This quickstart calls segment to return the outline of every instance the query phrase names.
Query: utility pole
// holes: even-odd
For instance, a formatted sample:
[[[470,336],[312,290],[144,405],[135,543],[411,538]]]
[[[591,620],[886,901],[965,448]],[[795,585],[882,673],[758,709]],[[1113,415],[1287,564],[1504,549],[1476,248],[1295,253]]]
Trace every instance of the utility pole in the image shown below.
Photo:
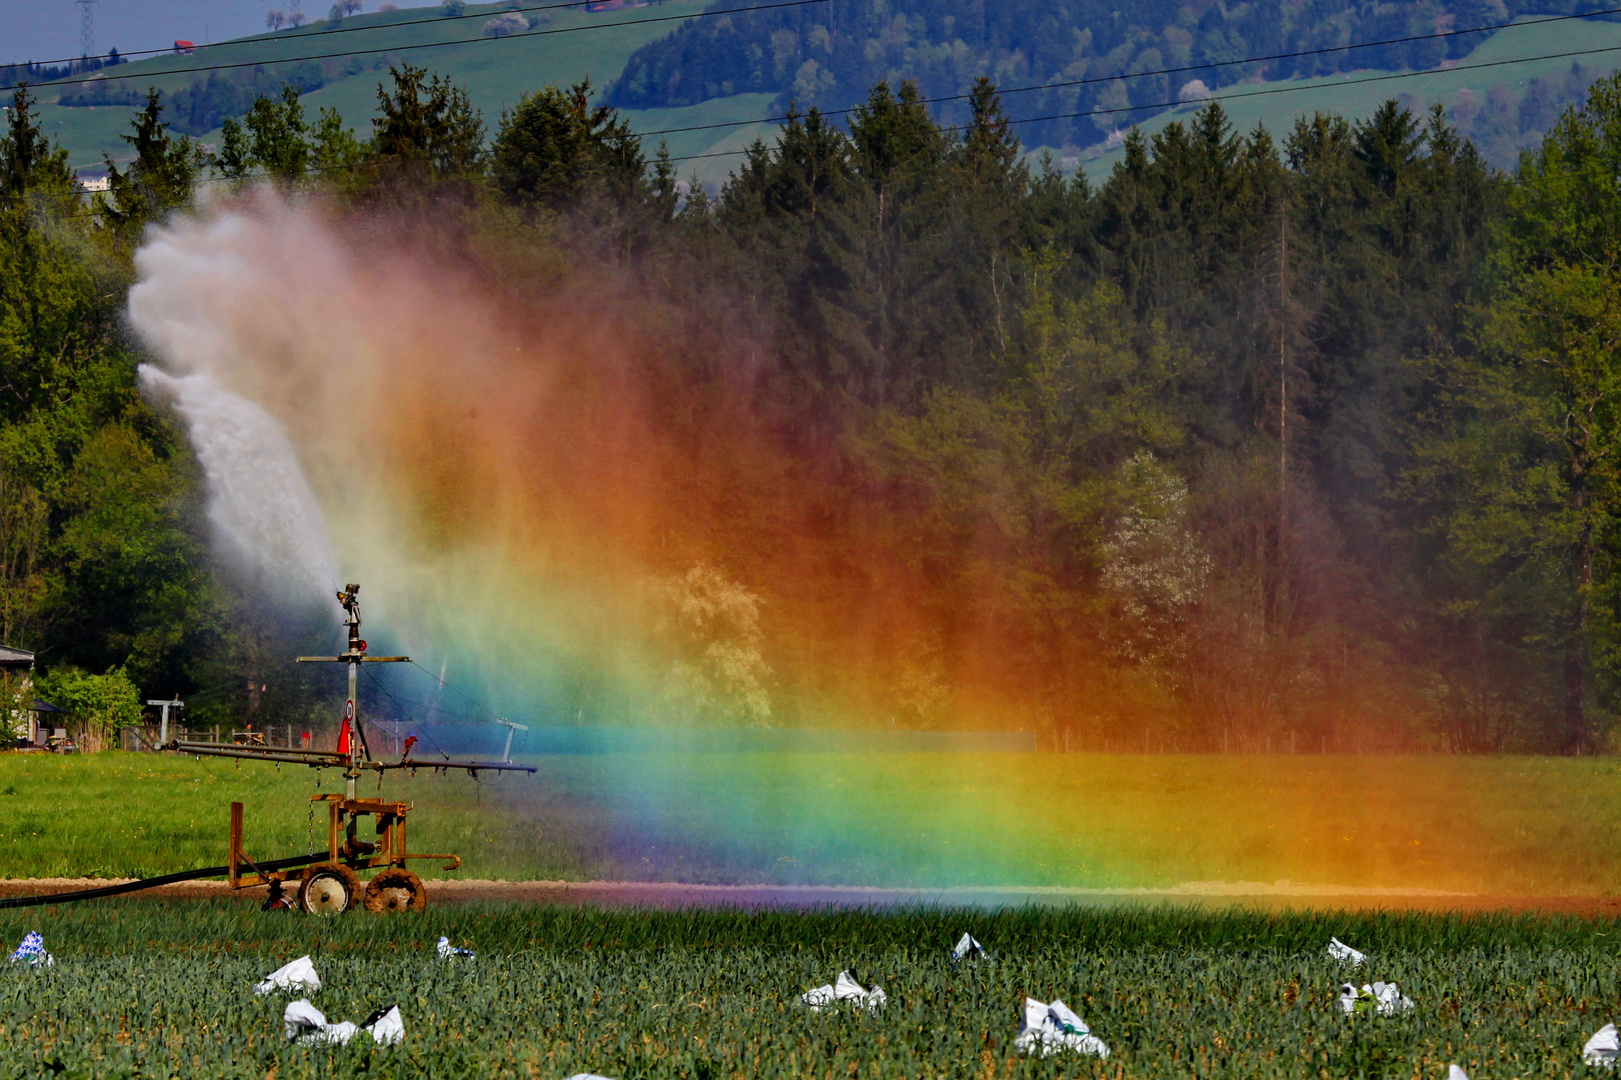
[[[495,723],[509,727],[502,761],[506,763],[511,763],[510,754],[514,733],[519,730],[527,732],[530,727],[513,722],[503,717],[496,720]]]
[[[181,700],[177,698],[169,700],[147,700],[145,705],[161,707],[161,711],[159,745],[162,746],[168,742],[169,719],[171,707],[177,710],[182,709],[185,703]]]
[[[98,0],[73,0],[80,9],[80,24],[81,58],[86,60],[95,55],[94,19],[94,8]]]

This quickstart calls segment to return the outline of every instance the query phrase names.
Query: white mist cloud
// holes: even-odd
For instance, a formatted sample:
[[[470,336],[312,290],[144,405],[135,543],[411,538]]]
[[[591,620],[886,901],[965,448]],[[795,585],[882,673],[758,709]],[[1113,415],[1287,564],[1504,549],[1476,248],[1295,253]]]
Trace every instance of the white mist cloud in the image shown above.
[[[324,516],[283,425],[251,397],[258,379],[244,352],[275,338],[276,330],[290,321],[277,303],[296,268],[265,250],[261,224],[237,212],[213,216],[177,219],[170,227],[154,229],[135,257],[139,280],[130,292],[128,313],[131,325],[163,366],[141,365],[140,384],[147,396],[172,403],[184,421],[207,479],[208,511],[220,551],[238,562],[274,594],[294,598],[329,598],[339,578]],[[318,246],[291,245],[317,262],[333,253]]]

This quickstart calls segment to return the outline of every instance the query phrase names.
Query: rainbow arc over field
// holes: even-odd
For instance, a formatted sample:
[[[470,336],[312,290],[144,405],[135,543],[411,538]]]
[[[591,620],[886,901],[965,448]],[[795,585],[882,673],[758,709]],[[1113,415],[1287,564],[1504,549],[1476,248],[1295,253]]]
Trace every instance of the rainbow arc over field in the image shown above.
[[[355,224],[263,194],[257,204],[181,219],[154,234],[142,251],[130,308],[135,325],[170,376],[203,374],[268,412],[283,427],[325,514],[339,573],[364,584],[368,618],[435,668],[446,662],[498,709],[546,718],[642,725],[669,722],[671,668],[719,672],[751,666],[768,698],[736,706],[744,723],[890,724],[872,688],[886,685],[943,606],[957,612],[953,635],[969,642],[952,680],[966,687],[989,685],[1006,656],[971,645],[979,623],[994,623],[995,589],[935,596],[905,550],[905,537],[884,535],[853,514],[832,527],[815,516],[842,483],[784,447],[795,436],[750,411],[747,370],[731,371],[697,389],[668,360],[667,339],[692,332],[669,324],[670,311],[636,300],[630,278],[599,274],[516,285],[482,263],[416,234],[396,238],[375,222]],[[1019,703],[969,695],[946,726],[1013,728]],[[725,363],[751,350],[716,329]],[[748,673],[732,687],[713,686],[715,699],[747,697]]]
[[[1031,706],[1008,692],[1029,662],[997,638],[998,611],[1009,587],[971,550],[949,588],[921,573],[904,530],[850,511],[829,522],[848,480],[803,449],[832,434],[753,412],[749,358],[765,346],[640,299],[633,274],[572,273],[503,255],[500,247],[375,218],[349,218],[262,192],[155,229],[138,255],[130,321],[170,380],[197,377],[248,405],[213,423],[216,443],[241,437],[261,410],[279,424],[324,515],[337,574],[362,584],[368,631],[435,671],[446,667],[492,711],[536,724],[703,725],[706,692],[729,722],[884,729],[893,721],[883,704],[946,612],[954,640],[952,680],[962,688],[944,725],[1015,730]],[[1599,878],[1570,847],[1542,843],[1569,823],[1534,800],[1553,774],[1516,779],[1524,801],[1505,800],[1502,778],[1471,762],[1425,764],[1405,780],[1390,763],[1319,760],[1214,766],[1211,759],[1003,754],[688,754],[652,752],[557,765],[552,781],[575,784],[606,817],[607,843],[646,861],[647,872],[714,878],[931,885],[1165,886],[1211,879],[1484,890],[1505,860],[1520,860],[1513,888],[1591,891]],[[286,567],[273,591],[320,605],[320,567]],[[670,358],[672,341],[718,365],[698,390]],[[1080,645],[1061,661],[1108,695],[1107,672]],[[305,536],[281,546],[285,554],[320,547]],[[255,490],[233,492],[253,520]],[[271,506],[266,528],[293,518]]]

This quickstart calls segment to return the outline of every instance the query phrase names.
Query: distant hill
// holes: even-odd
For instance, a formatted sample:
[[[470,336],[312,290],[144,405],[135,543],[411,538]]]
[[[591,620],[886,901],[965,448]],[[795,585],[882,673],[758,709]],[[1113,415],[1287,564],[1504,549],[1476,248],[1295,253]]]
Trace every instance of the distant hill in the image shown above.
[[[1474,51],[1443,68],[1407,73],[1364,70],[1299,79],[1228,86],[1220,91],[1225,108],[1237,128],[1247,131],[1259,124],[1278,134],[1288,131],[1296,118],[1320,110],[1362,119],[1391,97],[1418,113],[1439,102],[1447,108],[1449,120],[1497,166],[1511,168],[1522,148],[1536,146],[1566,105],[1582,100],[1591,81],[1621,67],[1621,22],[1572,20],[1549,23],[1523,22],[1485,39]],[[1108,141],[1078,151],[1068,150],[1094,179],[1104,176],[1123,152]],[[1198,106],[1192,103],[1168,110],[1135,114],[1134,119],[1150,135],[1174,120],[1185,119]]]
[[[1218,94],[1241,129],[1260,123],[1281,134],[1298,115],[1320,109],[1365,117],[1384,98],[1397,97],[1418,110],[1438,100],[1496,164],[1510,165],[1521,146],[1535,145],[1563,105],[1578,98],[1592,79],[1621,66],[1621,23],[1608,16],[1527,26],[1529,20],[1579,11],[1567,0],[1427,0],[1403,4],[1310,0],[1256,0],[1234,4],[1146,2],[1129,7],[1092,0],[849,0],[679,22],[671,16],[744,4],[746,0],[661,0],[648,6],[604,11],[546,10],[542,0],[465,6],[460,18],[443,18],[437,6],[368,13],[245,37],[184,55],[161,55],[91,73],[54,72],[60,81],[39,86],[45,120],[81,168],[96,168],[105,153],[122,159],[130,113],[149,85],[165,91],[168,118],[179,131],[213,143],[221,121],[287,81],[303,88],[308,108],[333,107],[364,136],[388,65],[409,60],[464,84],[491,127],[525,92],[590,76],[640,132],[734,124],[667,136],[682,171],[715,185],[740,161],[734,152],[776,129],[771,119],[794,107],[848,108],[879,80],[915,79],[928,98],[962,94],[981,73],[998,82],[1025,146],[1051,151],[1064,167],[1103,176],[1118,157],[1118,131],[1138,123],[1151,132],[1191,110],[1206,93]],[[1229,66],[1224,61],[1501,23],[1512,17],[1522,22],[1509,29]],[[945,100],[932,107],[947,124],[963,120],[963,103]],[[517,6],[522,30],[494,37],[491,20],[512,19]],[[0,66],[0,80],[45,76]],[[1027,91],[1018,88],[1081,79],[1083,85]],[[1134,79],[1133,72],[1189,69]],[[1576,52],[1582,57],[1509,61]]]
[[[1330,0],[1252,0],[1242,3],[1093,0],[831,0],[830,4],[780,9],[691,24],[634,52],[607,97],[622,108],[690,106],[740,93],[772,94],[773,108],[847,109],[879,81],[914,80],[928,99],[962,94],[983,74],[1005,88],[1087,80],[1082,84],[1018,94],[1007,103],[1015,118],[1048,117],[1018,127],[1025,144],[1078,151],[1105,142],[1113,132],[1165,111],[1165,104],[1256,81],[1327,80],[1349,72],[1422,70],[1460,61],[1499,37],[1536,49],[1539,30],[1512,29],[1224,66],[1229,61],[1500,24],[1508,20],[1600,9],[1563,0],[1423,0],[1407,3]],[[1537,93],[1535,123],[1549,101],[1561,102],[1596,73],[1615,69],[1613,55],[1590,59],[1572,81],[1566,60],[1556,80],[1547,71]],[[1560,24],[1563,39],[1589,40],[1614,28],[1595,19]],[[1486,73],[1475,79],[1475,115],[1486,109],[1486,87],[1521,82]],[[1493,111],[1518,113],[1519,86],[1493,96]],[[937,104],[936,113],[950,123],[964,120],[967,105],[959,101]],[[1535,124],[1521,131],[1516,114],[1510,144],[1541,138]],[[1399,96],[1407,88],[1389,82],[1380,97]],[[1172,74],[1132,78],[1132,74],[1182,68]]]
[[[409,62],[446,75],[465,87],[493,133],[502,110],[514,106],[523,94],[553,83],[565,86],[588,76],[600,87],[614,80],[632,52],[681,26],[668,17],[704,10],[701,0],[665,0],[652,6],[591,12],[579,8],[548,10],[542,0],[522,4],[465,5],[460,18],[443,18],[434,7],[369,13],[251,36],[182,55],[166,54],[89,73],[78,73],[36,86],[46,127],[68,148],[75,168],[97,168],[104,153],[119,161],[129,153],[122,139],[136,104],[153,85],[165,93],[166,117],[179,132],[216,142],[221,119],[245,111],[256,93],[275,93],[285,81],[301,87],[309,114],[324,106],[334,108],[364,136],[376,106],[376,91],[391,64]],[[654,130],[719,122],[749,121],[740,129],[673,134],[668,142],[676,155],[711,153],[770,130],[751,123],[768,114],[769,95],[747,94],[684,108],[637,111],[631,117],[638,130]],[[512,14],[520,6],[525,30],[494,37],[487,24]],[[705,159],[707,177],[724,175],[726,159]],[[21,69],[0,67],[0,78],[40,80]]]

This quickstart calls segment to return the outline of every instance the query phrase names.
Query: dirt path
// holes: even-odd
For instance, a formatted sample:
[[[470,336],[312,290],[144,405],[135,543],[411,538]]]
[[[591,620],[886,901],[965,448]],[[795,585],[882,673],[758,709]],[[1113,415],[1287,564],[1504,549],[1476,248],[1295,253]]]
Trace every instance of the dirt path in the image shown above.
[[[1571,914],[1586,917],[1621,917],[1621,897],[1553,897],[1485,895],[1382,889],[1352,889],[1284,883],[1196,883],[1165,889],[958,888],[940,889],[657,883],[456,880],[427,882],[430,899],[434,903],[491,902],[661,908],[781,908],[934,906],[941,907],[990,907],[1075,904],[1099,905],[1176,903],[1199,907],[1258,907],[1270,910],[1301,909],[1352,909],[1484,912],[1497,911]],[[125,895],[185,899],[228,897],[255,903],[265,896],[262,889],[233,892],[221,881],[192,881]],[[0,879],[0,897],[45,895],[115,884],[115,879]]]

